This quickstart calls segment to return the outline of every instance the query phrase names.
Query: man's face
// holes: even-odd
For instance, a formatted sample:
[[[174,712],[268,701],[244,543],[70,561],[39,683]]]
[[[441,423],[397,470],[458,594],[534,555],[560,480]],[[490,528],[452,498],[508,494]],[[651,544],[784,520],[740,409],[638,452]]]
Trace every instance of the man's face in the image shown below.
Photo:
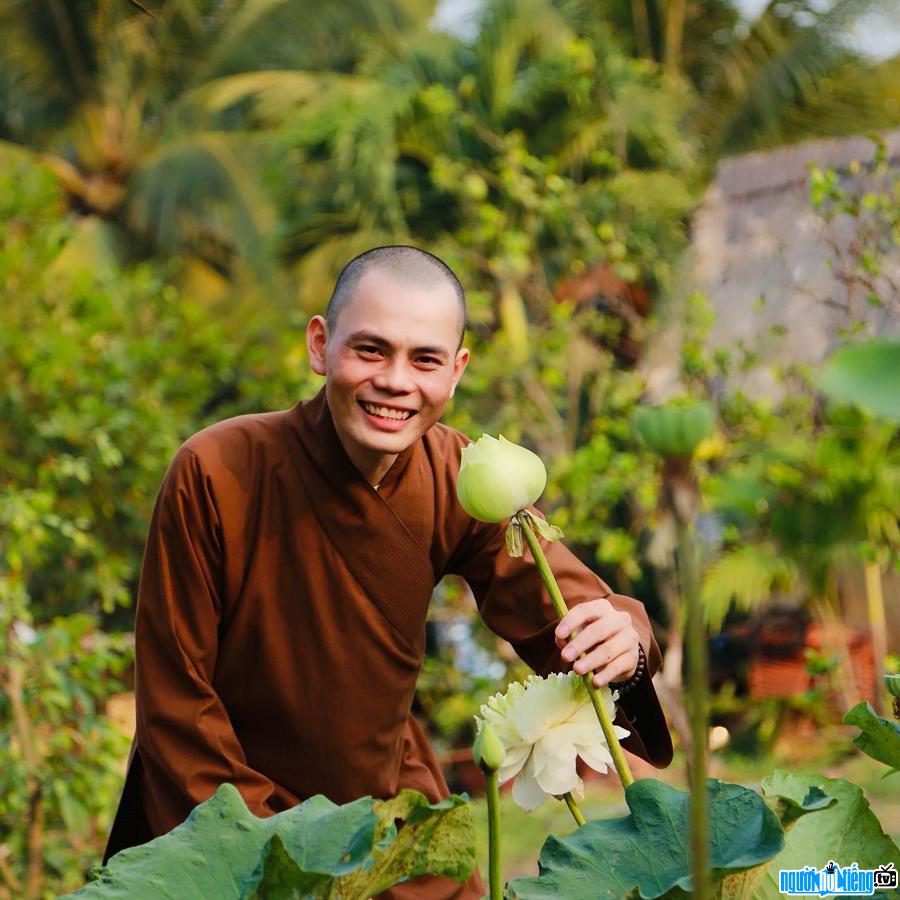
[[[327,325],[321,317],[315,317],[307,331],[312,367],[317,373],[326,375],[326,396],[339,437],[352,460],[365,475],[381,478],[395,456],[414,442],[439,419],[467,363],[469,354],[465,349],[457,350],[461,326],[459,303],[452,285],[442,278],[424,287],[397,279],[388,272],[374,268],[363,274],[354,292],[338,314],[333,333],[327,333]]]

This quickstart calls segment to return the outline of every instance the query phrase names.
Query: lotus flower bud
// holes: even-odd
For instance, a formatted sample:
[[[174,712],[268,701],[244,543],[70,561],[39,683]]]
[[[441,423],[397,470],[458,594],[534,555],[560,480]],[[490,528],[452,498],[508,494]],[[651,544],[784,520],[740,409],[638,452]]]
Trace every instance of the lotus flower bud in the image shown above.
[[[506,755],[503,743],[489,724],[481,722],[472,750],[473,760],[486,774],[500,769],[504,763]]]
[[[462,450],[462,462],[457,481],[457,496],[465,511],[475,519],[485,522],[501,522],[533,504],[541,495],[546,485],[546,471],[540,458],[529,450],[506,440],[502,435],[497,439],[485,434],[475,443],[471,443]]]

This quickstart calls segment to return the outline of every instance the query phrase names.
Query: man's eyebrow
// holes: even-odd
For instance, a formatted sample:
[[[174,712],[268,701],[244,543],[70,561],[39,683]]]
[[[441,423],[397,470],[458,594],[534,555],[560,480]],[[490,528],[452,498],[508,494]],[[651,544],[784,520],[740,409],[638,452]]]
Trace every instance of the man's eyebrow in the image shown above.
[[[363,342],[370,343],[381,348],[386,349],[393,350],[394,348],[392,344],[384,338],[376,334],[364,330],[355,332],[348,336],[347,343]],[[446,348],[438,346],[422,346],[413,348],[413,354],[418,355],[430,355],[439,356],[443,358],[449,358],[450,355]]]

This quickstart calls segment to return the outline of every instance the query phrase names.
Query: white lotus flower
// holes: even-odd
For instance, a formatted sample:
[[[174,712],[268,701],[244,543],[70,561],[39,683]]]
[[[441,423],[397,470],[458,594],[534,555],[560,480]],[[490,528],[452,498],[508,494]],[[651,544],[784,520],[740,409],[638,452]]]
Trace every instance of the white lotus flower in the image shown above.
[[[583,783],[576,770],[576,758],[580,756],[589,766],[599,772],[606,772],[613,761],[582,678],[573,672],[542,677],[533,674],[523,683],[511,683],[506,692],[492,696],[481,708],[482,719],[475,721],[488,724],[503,744],[506,754],[498,773],[501,784],[514,777],[513,798],[526,812],[537,808],[551,795],[558,797],[569,792],[579,798],[583,795]],[[612,719],[615,713],[614,702],[616,696],[605,687],[598,691]],[[618,726],[614,726],[618,738],[626,737],[630,732]]]
[[[469,443],[462,451],[462,460],[457,482],[457,495],[465,511],[475,519],[485,522],[499,522],[509,518],[534,503],[541,495],[546,485],[547,475],[540,457],[523,447],[506,440],[501,434],[498,440],[485,433],[477,443]]]

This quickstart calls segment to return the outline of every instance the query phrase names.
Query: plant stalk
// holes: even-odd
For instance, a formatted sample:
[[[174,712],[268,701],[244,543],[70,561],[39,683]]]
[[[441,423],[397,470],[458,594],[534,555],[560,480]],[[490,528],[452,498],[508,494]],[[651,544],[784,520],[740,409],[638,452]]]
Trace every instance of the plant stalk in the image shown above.
[[[708,827],[706,782],[708,747],[708,665],[706,636],[699,594],[699,573],[691,523],[678,517],[678,558],[683,598],[686,614],[686,647],[688,655],[687,692],[688,710],[691,732],[689,767],[691,798],[691,857],[694,900],[705,900],[709,896],[708,879]]]
[[[7,637],[7,645],[12,651],[6,667],[8,692],[14,725],[26,768],[24,787],[28,805],[28,819],[25,860],[25,888],[23,896],[29,900],[36,900],[42,895],[43,881],[43,812],[42,785],[39,777],[40,759],[34,743],[34,736],[25,701],[25,661],[16,657],[14,632],[11,624]]]
[[[585,824],[586,820],[571,792],[566,792],[563,796],[563,798],[572,815],[579,827]]]
[[[888,643],[887,638],[886,615],[879,563],[875,561],[868,561],[865,566],[865,579],[869,621],[873,651],[876,685],[875,697],[876,711],[879,715],[884,715],[884,677]]]
[[[488,819],[489,859],[489,878],[490,900],[502,900],[502,883],[500,833],[500,800],[498,774],[496,770],[485,772],[487,792]]]
[[[598,690],[593,685],[593,673],[589,672],[581,675],[607,742],[616,770],[624,788],[631,784],[634,780],[615,732],[610,718]],[[532,554],[539,572],[546,586],[557,613],[562,618],[568,612],[568,608],[544,554],[536,534],[526,516],[520,514],[518,521],[522,529],[525,540]]]
[[[631,0],[631,7],[637,56],[652,59],[652,44],[646,0]]]
[[[666,71],[674,74],[680,72],[681,58],[681,50],[683,37],[686,8],[686,0],[669,0],[665,27],[664,64]]]

